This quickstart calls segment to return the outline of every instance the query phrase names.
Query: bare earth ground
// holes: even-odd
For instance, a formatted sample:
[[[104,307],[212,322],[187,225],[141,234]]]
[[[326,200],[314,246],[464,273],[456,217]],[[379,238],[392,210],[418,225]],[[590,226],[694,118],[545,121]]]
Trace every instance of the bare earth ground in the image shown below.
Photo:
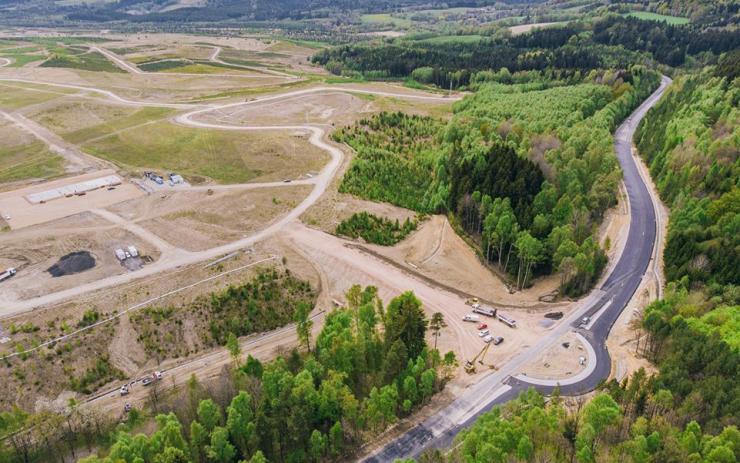
[[[243,238],[268,225],[274,220],[295,207],[310,191],[310,186],[295,186],[287,188],[250,190],[245,192],[215,192],[211,197],[204,191],[193,193],[173,193],[163,198],[155,194],[147,198],[157,212],[152,211],[145,219],[134,220],[175,246],[191,251],[200,251]],[[173,202],[168,202],[167,198],[173,198]]]
[[[437,347],[443,352],[454,350],[461,362],[474,357],[484,346],[474,323],[463,322],[462,317],[471,310],[459,296],[447,292],[417,279],[405,272],[364,252],[347,246],[348,241],[297,224],[287,230],[287,237],[316,263],[328,277],[330,295],[341,302],[343,293],[353,284],[376,285],[384,301],[402,292],[411,290],[420,298],[427,313],[442,312],[449,326],[443,330]],[[497,321],[487,319],[491,333],[505,338],[505,343],[492,347],[487,359],[494,364],[504,362],[520,350],[534,343],[549,328],[543,328],[539,323],[542,319],[541,314],[522,310],[508,312],[517,320],[518,328],[511,329]],[[461,373],[457,380],[464,384],[469,384],[485,371],[471,376]]]
[[[30,227],[7,233],[0,234],[0,268],[15,267],[19,272],[15,277],[3,283],[0,300],[12,300],[25,299],[76,286],[85,282],[94,281],[106,276],[129,272],[119,263],[114,254],[115,249],[132,245],[154,261],[159,258],[158,250],[138,237],[90,213],[82,213],[42,225]],[[53,278],[46,270],[63,256],[75,251],[88,251],[94,255],[96,262],[95,268],[76,274]]]
[[[387,247],[368,245],[374,251],[389,258],[412,271],[417,271],[432,279],[500,305],[544,311],[553,310],[563,305],[562,303],[547,304],[540,302],[539,298],[556,290],[560,282],[556,275],[537,279],[532,287],[511,294],[500,278],[482,264],[470,246],[456,234],[444,216],[433,216],[428,220],[422,223],[418,230],[394,247]]]
[[[558,379],[570,377],[585,369],[585,365],[580,364],[579,359],[582,355],[589,362],[588,355],[583,345],[578,339],[575,334],[571,332],[562,337],[559,341],[548,349],[535,361],[526,368],[523,373],[530,377],[542,379]],[[567,343],[568,347],[563,346]]]

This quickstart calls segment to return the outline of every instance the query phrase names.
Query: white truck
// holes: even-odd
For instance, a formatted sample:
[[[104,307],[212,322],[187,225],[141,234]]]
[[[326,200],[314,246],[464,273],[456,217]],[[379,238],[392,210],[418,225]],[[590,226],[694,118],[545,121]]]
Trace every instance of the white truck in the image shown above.
[[[473,314],[467,314],[463,317],[463,321],[468,322],[475,322],[477,323],[480,319],[481,318],[477,315]]]
[[[16,274],[17,270],[14,268],[9,268],[2,273],[0,273],[0,281],[3,281],[10,278]]]

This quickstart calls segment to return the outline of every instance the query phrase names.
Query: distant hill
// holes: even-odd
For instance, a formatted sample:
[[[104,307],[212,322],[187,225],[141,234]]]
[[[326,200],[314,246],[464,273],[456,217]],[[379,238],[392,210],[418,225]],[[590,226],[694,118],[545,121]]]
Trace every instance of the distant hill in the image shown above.
[[[384,12],[408,7],[476,7],[496,4],[496,0],[449,0],[445,1],[415,0],[127,0],[109,1],[103,0],[81,1],[75,5],[70,2],[51,2],[47,0],[0,0],[0,17],[11,18],[25,18],[34,22],[44,18],[64,20],[105,22],[110,21],[154,22],[208,22],[238,19],[255,21],[325,17],[338,11]],[[543,3],[536,0],[514,1],[509,3]]]

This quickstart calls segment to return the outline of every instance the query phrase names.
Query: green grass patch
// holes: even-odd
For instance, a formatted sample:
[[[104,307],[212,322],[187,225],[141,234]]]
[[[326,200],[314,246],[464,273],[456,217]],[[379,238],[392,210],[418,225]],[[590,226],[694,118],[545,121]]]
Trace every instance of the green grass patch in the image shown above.
[[[122,167],[133,169],[156,169],[168,171],[176,171],[183,174],[208,177],[217,182],[226,184],[246,182],[260,174],[246,164],[250,155],[250,136],[235,132],[182,127],[163,121],[117,133],[102,139],[82,144],[82,148],[94,155],[113,162]]]
[[[65,171],[63,158],[50,152],[44,143],[39,141],[28,144],[0,148],[0,183],[5,183],[30,179],[46,179],[62,175]]]
[[[120,131],[153,121],[163,119],[173,112],[173,109],[148,107],[141,109],[130,115],[123,117],[114,119],[98,125],[88,127],[61,135],[65,140],[71,143],[79,144],[108,135],[111,135],[118,131]]]
[[[365,14],[361,16],[362,23],[370,25],[374,25],[391,24],[396,27],[405,28],[410,27],[414,22],[408,19],[395,16],[388,14],[383,13],[381,14]]]
[[[52,87],[19,85],[14,83],[10,83],[0,82],[0,108],[13,110],[32,105],[52,100],[61,97],[61,94],[70,94],[75,92],[71,90],[65,90]]]
[[[689,18],[675,16],[665,15],[649,12],[631,12],[623,15],[629,17],[634,17],[642,20],[659,21],[665,22],[672,25],[682,25],[687,24],[690,22]]]
[[[51,57],[39,66],[46,67],[69,68],[97,72],[124,73],[124,71],[113,64],[103,55],[97,52],[91,52],[86,49],[74,47],[54,47],[50,49],[51,53]]]
[[[477,43],[484,37],[480,35],[447,35],[445,36],[439,36],[425,39],[418,41],[419,43],[432,44],[445,44],[458,43],[462,44]]]
[[[42,55],[15,53],[10,54],[0,51],[0,57],[7,58],[11,59],[11,64],[10,62],[9,67],[22,67],[30,63],[39,61],[44,60],[47,56]]]

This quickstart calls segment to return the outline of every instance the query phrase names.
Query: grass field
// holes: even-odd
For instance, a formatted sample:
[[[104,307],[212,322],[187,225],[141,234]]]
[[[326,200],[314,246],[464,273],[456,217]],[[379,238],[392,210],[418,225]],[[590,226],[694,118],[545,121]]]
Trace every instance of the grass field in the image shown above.
[[[244,71],[244,69],[235,66],[202,60],[170,59],[162,61],[145,62],[137,65],[140,69],[146,72],[162,72],[204,74],[216,74],[223,73],[227,70],[238,71]]]
[[[436,44],[463,43],[477,43],[484,37],[480,35],[446,35],[444,36],[440,36],[429,38],[423,39],[418,41],[419,43]]]
[[[39,66],[44,67],[70,68],[98,72],[124,73],[124,71],[113,64],[104,56],[97,52],[90,52],[87,48],[54,46],[49,48],[51,54],[50,58]]]
[[[689,19],[684,17],[680,17],[667,15],[663,15],[655,13],[649,12],[632,12],[625,14],[625,16],[638,18],[643,20],[660,21],[665,22],[669,24],[676,25],[681,25],[689,23]]]
[[[318,170],[326,160],[325,154],[302,140],[280,133],[243,133],[182,127],[162,121],[113,134],[81,145],[84,150],[94,155],[113,162],[122,167],[133,170],[156,169],[181,173],[196,183],[203,178],[209,178],[219,183],[243,183],[257,178],[273,180],[296,176],[311,170]]]
[[[0,146],[0,183],[5,183],[31,179],[46,179],[64,174],[64,162],[61,157],[49,151],[46,145],[38,140],[29,144],[24,144],[15,146],[5,147]]]
[[[410,27],[413,23],[411,20],[390,15],[391,14],[366,14],[361,16],[362,23],[370,25],[378,25],[391,23],[396,27],[405,28]]]
[[[20,84],[2,82],[0,85],[0,108],[13,110],[58,98],[66,94],[74,93],[73,90],[58,89],[54,87],[42,86],[18,85]]]

